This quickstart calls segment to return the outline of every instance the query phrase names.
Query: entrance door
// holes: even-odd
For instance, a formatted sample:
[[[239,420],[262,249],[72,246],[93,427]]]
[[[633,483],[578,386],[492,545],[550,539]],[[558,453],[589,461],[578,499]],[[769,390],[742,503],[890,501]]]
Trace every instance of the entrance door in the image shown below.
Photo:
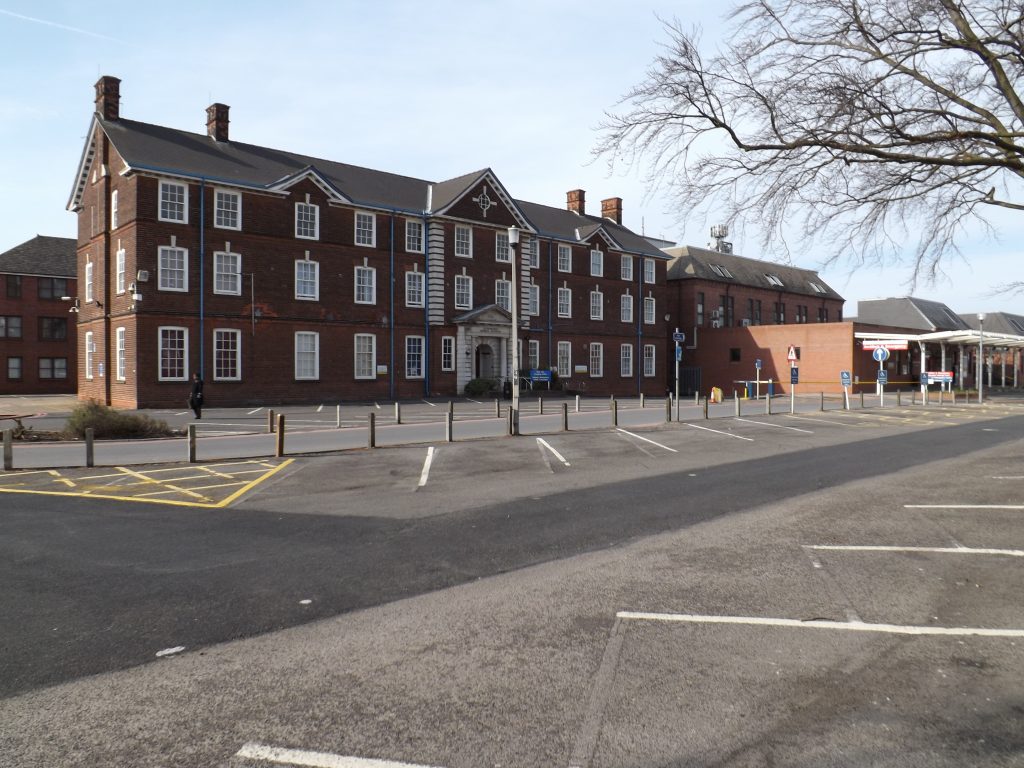
[[[494,357],[493,350],[489,344],[481,344],[477,347],[476,354],[476,378],[491,379],[495,378],[494,365]]]

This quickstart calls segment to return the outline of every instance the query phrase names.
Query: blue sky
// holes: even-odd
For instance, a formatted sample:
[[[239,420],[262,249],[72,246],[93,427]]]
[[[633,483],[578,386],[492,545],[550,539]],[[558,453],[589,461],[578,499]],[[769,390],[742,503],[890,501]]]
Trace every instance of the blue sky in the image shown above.
[[[440,180],[490,166],[515,197],[562,207],[568,189],[585,188],[590,212],[599,212],[601,198],[622,196],[626,226],[684,244],[707,245],[710,219],[679,220],[664,195],[645,186],[642,168],[610,172],[590,155],[602,116],[644,73],[665,37],[660,17],[700,27],[709,47],[724,34],[727,5],[688,0],[625,3],[620,0],[476,0],[367,0],[219,3],[184,1],[163,4],[0,1],[0,76],[0,134],[9,148],[7,182],[0,187],[4,226],[0,231],[0,252],[38,234],[75,236],[75,216],[64,210],[93,108],[93,85],[101,74],[121,77],[122,117],[204,132],[206,107],[215,100],[231,105],[231,138],[425,179]],[[914,295],[946,302],[956,311],[1024,311],[1024,296],[990,296],[1004,280],[1024,280],[1024,215],[1004,216],[998,241],[975,235],[964,242],[965,259],[949,263],[946,279],[932,287],[918,287]],[[857,299],[907,295],[907,268],[851,270],[843,264],[821,271],[822,277],[847,298],[846,315],[855,315]],[[736,253],[760,258],[754,229],[743,239],[734,238]],[[818,269],[820,258],[812,254],[795,260],[799,266]]]

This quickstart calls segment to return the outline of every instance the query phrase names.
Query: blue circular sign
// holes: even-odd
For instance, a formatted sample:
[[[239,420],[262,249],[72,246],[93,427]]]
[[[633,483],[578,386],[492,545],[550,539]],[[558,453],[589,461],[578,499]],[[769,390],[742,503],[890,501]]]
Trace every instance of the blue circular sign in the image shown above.
[[[884,347],[878,347],[873,350],[872,356],[875,361],[882,362],[886,361],[890,357],[890,353],[888,349]]]

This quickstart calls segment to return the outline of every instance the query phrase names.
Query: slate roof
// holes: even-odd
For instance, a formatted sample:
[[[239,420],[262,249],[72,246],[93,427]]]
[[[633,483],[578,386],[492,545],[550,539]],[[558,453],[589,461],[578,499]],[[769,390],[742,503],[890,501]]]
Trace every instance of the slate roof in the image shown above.
[[[820,278],[817,271],[691,246],[664,249],[673,259],[668,268],[668,280],[703,279],[720,283],[728,282],[768,290],[776,290],[794,294],[802,294],[818,298],[827,298],[843,301],[843,297]],[[773,284],[765,275],[771,275],[777,278],[782,285]],[[717,273],[712,265],[724,269],[725,275]],[[812,283],[820,287],[821,291],[815,290]]]
[[[987,332],[1017,335],[1024,335],[1024,316],[1003,312],[985,312],[984,329]],[[958,315],[971,329],[978,330],[980,326],[976,313]]]
[[[866,324],[890,326],[934,332],[939,331],[969,330],[970,326],[944,303],[911,297],[891,297],[880,299],[858,301],[857,321]]]
[[[0,273],[75,278],[77,274],[76,252],[78,243],[75,239],[37,235],[33,238],[5,252],[0,255]]]
[[[441,210],[456,200],[492,170],[482,169],[438,183],[236,141],[218,142],[206,135],[125,119],[107,120],[96,115],[94,124],[104,131],[120,155],[132,169],[175,175],[265,190],[308,173],[315,173],[336,192],[356,204],[419,213]],[[568,210],[515,200],[515,204],[535,229],[548,237],[576,243],[601,227],[626,252],[666,258],[656,246],[627,228],[597,216],[580,216]],[[79,183],[72,192],[69,208],[75,207],[81,187]]]

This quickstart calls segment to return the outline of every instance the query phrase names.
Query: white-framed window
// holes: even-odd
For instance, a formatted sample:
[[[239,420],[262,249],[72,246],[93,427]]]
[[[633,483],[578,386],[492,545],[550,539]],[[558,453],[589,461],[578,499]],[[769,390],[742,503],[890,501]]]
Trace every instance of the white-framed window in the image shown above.
[[[118,190],[112,190],[110,197],[110,225],[112,230],[117,228],[119,225],[119,221],[118,198],[119,194]]]
[[[295,260],[295,298],[303,300],[319,300],[319,262],[306,260]]]
[[[295,362],[294,375],[296,380],[317,380],[319,376],[319,332],[295,332]]]
[[[572,251],[570,245],[558,244],[557,261],[557,268],[559,272],[564,272],[568,273],[572,272]]]
[[[424,337],[420,336],[407,336],[405,345],[406,349],[405,354],[406,378],[413,379],[420,379],[424,377],[423,357],[424,347]]]
[[[655,324],[656,312],[656,301],[654,297],[645,297],[643,309],[644,313],[643,322],[649,325]]]
[[[495,281],[495,302],[498,306],[507,311],[511,312],[511,282],[503,279],[499,279]]]
[[[496,261],[508,263],[512,261],[512,254],[507,231],[498,231],[495,236],[496,238],[495,247]]]
[[[533,316],[540,316],[540,286],[535,284],[529,284],[527,287],[528,305],[527,310],[527,314]]]
[[[158,250],[158,289],[163,291],[188,292],[188,253],[186,249],[170,246],[161,246]]]
[[[631,281],[633,278],[633,256],[624,253],[621,257],[620,277],[624,280]]]
[[[214,252],[214,286],[213,290],[214,294],[241,295],[241,258],[240,254],[229,252]]]
[[[360,304],[376,304],[376,269],[368,266],[357,266],[355,269],[355,303]]]
[[[420,253],[424,253],[423,232],[423,222],[417,220],[407,219],[406,223],[405,248],[407,252]]]
[[[187,381],[188,373],[187,364],[188,340],[187,329],[183,327],[162,326],[158,328],[158,348],[159,370],[158,381]]]
[[[455,225],[455,255],[468,258],[472,258],[472,227],[461,225]]]
[[[540,344],[539,340],[529,340],[528,345],[528,370],[535,370],[540,368]]]
[[[655,259],[645,258],[643,262],[644,266],[644,282],[648,284],[656,284],[656,264]]]
[[[590,347],[590,367],[589,372],[591,377],[603,377],[603,343],[595,342],[591,342]]]
[[[559,318],[571,318],[572,293],[571,289],[564,287],[560,287],[557,293],[557,313]]]
[[[234,329],[215,329],[213,336],[213,379],[219,381],[239,381],[241,377],[241,331]]]
[[[603,276],[604,272],[603,267],[604,255],[602,251],[594,249],[590,251],[590,262],[591,266],[590,271],[591,276]]]
[[[444,336],[441,340],[441,370],[448,372],[455,370],[455,337],[449,336]]]
[[[620,347],[620,376],[625,377],[631,377],[633,373],[633,344],[622,344]]]
[[[123,327],[118,327],[115,334],[116,352],[116,380],[122,382],[126,380],[126,329]]]
[[[158,220],[170,222],[188,223],[188,188],[186,184],[168,181],[159,181],[159,207]]]
[[[95,351],[94,332],[90,331],[85,333],[84,360],[84,375],[85,379],[90,380],[94,379],[93,368],[93,364]]]
[[[376,378],[376,334],[356,334],[354,348],[354,378],[362,380],[371,380]]]
[[[92,262],[86,262],[84,280],[85,284],[84,288],[85,300],[87,303],[93,301],[94,297],[93,282],[94,266]]]
[[[405,302],[407,307],[424,307],[424,296],[425,274],[420,272],[406,272],[405,289]]]
[[[528,250],[529,262],[529,267],[532,269],[539,269],[540,267],[539,242],[534,238],[529,244]]]
[[[214,226],[218,228],[237,230],[241,230],[241,193],[217,189],[214,193]]]
[[[471,309],[473,298],[473,278],[467,275],[455,275],[455,309]]]
[[[643,368],[643,375],[646,377],[653,377],[655,374],[655,345],[651,344],[645,344],[643,349],[644,353]]]
[[[571,352],[571,342],[560,341],[557,345],[557,373],[560,378],[567,378],[572,375]]]
[[[309,203],[297,202],[295,205],[295,238],[310,239],[316,240],[319,236],[319,206]]]
[[[375,214],[357,211],[355,213],[355,245],[371,247],[375,246],[375,236],[376,232],[375,223]]]
[[[590,320],[603,320],[603,292],[596,290],[590,291]]]
[[[628,294],[623,294],[620,298],[620,320],[623,322],[633,322],[633,297]]]
[[[122,294],[126,291],[125,268],[126,253],[123,248],[119,248],[116,252],[115,257],[116,285],[116,293]]]

